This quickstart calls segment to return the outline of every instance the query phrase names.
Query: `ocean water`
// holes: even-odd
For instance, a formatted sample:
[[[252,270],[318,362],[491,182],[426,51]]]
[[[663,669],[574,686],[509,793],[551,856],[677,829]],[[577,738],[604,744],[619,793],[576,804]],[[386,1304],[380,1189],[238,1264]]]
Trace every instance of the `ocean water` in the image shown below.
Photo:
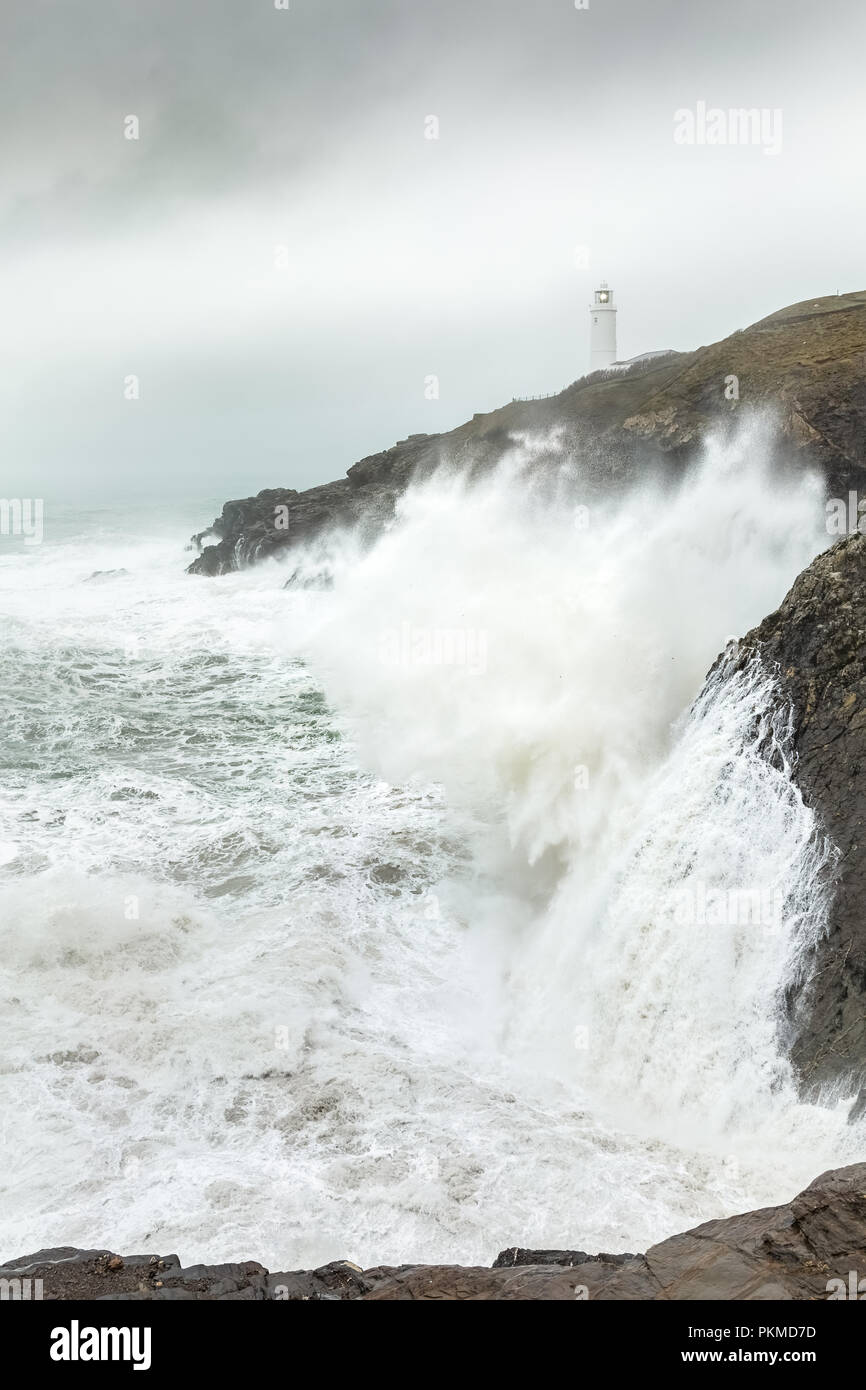
[[[767,671],[702,684],[718,652],[772,609],[826,537],[818,485],[780,486],[764,467],[761,436],[745,435],[730,448],[709,442],[703,462],[674,495],[651,485],[582,510],[579,461],[562,455],[563,492],[536,496],[527,443],[474,489],[441,478],[407,497],[397,524],[365,555],[339,537],[328,548],[333,588],[284,589],[288,568],[275,563],[212,581],[185,576],[185,540],[215,512],[214,502],[50,506],[41,546],[0,538],[3,721],[0,742],[0,971],[3,1152],[0,1256],[58,1244],[179,1252],[185,1260],[258,1258],[276,1270],[327,1262],[489,1261],[508,1244],[634,1251],[699,1221],[787,1198],[826,1167],[863,1157],[863,1128],[848,1126],[846,1097],[801,1104],[780,1044],[781,996],[826,920],[825,871],[834,857],[790,780],[789,733]],[[760,894],[759,921],[738,905]]]

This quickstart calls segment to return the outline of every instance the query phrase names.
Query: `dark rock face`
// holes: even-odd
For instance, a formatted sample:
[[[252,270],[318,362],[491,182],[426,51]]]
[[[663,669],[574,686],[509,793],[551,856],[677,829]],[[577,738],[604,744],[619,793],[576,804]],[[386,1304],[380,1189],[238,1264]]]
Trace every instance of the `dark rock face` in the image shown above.
[[[538,1250],[523,1249],[519,1247],[511,1247],[499,1253],[491,1268],[512,1268],[519,1265],[546,1265],[571,1266],[580,1265],[593,1261],[602,1261],[612,1264],[623,1264],[638,1258],[633,1254],[599,1254],[594,1256],[582,1251]]]
[[[790,1203],[708,1223],[655,1245],[642,1255],[590,1255],[577,1251],[529,1251],[514,1247],[499,1256],[493,1267],[427,1266],[379,1267],[365,1271],[344,1260],[311,1271],[268,1273],[258,1262],[182,1267],[176,1255],[119,1257],[107,1251],[44,1250],[0,1266],[0,1280],[42,1279],[44,1299],[285,1301],[630,1300],[810,1300],[849,1297],[849,1272],[866,1270],[866,1163],[824,1173]]]
[[[307,543],[331,530],[350,529],[363,541],[379,534],[393,517],[395,500],[408,484],[410,476],[421,476],[434,470],[440,461],[436,435],[413,437],[380,454],[362,460],[350,469],[346,478],[301,492],[288,488],[267,488],[252,498],[227,502],[209,529],[192,538],[200,553],[188,568],[191,574],[217,575],[236,570]],[[210,534],[218,538],[216,545],[201,545]]]
[[[795,776],[804,799],[839,850],[828,935],[819,943],[811,980],[792,994],[793,1058],[808,1088],[838,1081],[863,1087],[866,1068],[866,838],[866,648],[866,536],[855,534],[840,541],[816,558],[798,578],[781,605],[740,643],[737,664],[746,663],[755,652],[777,673],[781,690],[793,709]]]
[[[512,402],[441,435],[416,435],[355,464],[344,479],[299,493],[289,488],[269,489],[252,498],[228,502],[210,530],[192,538],[198,546],[212,533],[218,538],[189,565],[190,574],[222,574],[316,538],[333,528],[352,528],[363,539],[373,539],[394,516],[394,503],[412,479],[423,478],[440,466],[469,476],[494,466],[523,432],[551,436],[551,448],[535,450],[535,472],[556,471],[562,462],[553,434],[583,459],[584,481],[591,488],[618,487],[647,466],[677,474],[709,430],[730,429],[743,413],[770,407],[778,418],[780,459],[788,468],[813,468],[825,474],[831,495],[841,496],[866,481],[866,291],[795,304],[717,343],[689,353],[672,352],[638,361],[624,370],[592,373],[552,398]],[[276,526],[276,507],[288,507],[288,527]],[[725,396],[732,378],[736,379],[739,400]]]

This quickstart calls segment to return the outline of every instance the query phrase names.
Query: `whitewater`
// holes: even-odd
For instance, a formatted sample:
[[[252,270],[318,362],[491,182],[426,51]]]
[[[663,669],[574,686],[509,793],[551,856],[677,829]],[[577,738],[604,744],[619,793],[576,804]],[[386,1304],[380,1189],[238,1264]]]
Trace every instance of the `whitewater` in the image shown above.
[[[848,1096],[802,1102],[783,1050],[785,985],[808,969],[809,947],[824,928],[834,854],[792,782],[790,731],[767,670],[723,664],[704,686],[715,658],[780,602],[796,575],[828,541],[817,481],[780,482],[766,463],[766,441],[755,430],[726,445],[713,441],[679,488],[646,481],[619,496],[581,501],[581,465],[564,448],[556,489],[533,488],[533,441],[519,441],[498,471],[473,483],[444,475],[410,491],[389,531],[366,553],[342,536],[311,556],[208,580],[185,576],[185,542],[213,506],[46,506],[43,544],[0,543],[3,720],[0,738],[0,1091],[3,1119],[2,1252],[6,1257],[53,1245],[178,1251],[186,1261],[258,1258],[274,1270],[325,1263],[489,1262],[506,1245],[634,1251],[699,1221],[787,1199],[825,1168],[863,1158],[863,1127],[847,1124]],[[313,578],[328,564],[332,588],[284,586],[305,562]],[[762,895],[760,921],[729,906],[751,892]]]

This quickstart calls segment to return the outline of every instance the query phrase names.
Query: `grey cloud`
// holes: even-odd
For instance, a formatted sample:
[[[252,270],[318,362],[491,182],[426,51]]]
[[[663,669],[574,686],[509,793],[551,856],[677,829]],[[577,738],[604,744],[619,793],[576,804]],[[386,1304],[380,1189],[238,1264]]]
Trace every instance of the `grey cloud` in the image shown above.
[[[864,23],[860,0],[843,0],[824,12],[807,0],[737,0],[715,7],[684,0],[594,0],[580,13],[571,0],[292,0],[288,14],[264,0],[166,0],[110,5],[101,0],[4,0],[0,97],[0,292],[15,323],[0,394],[15,410],[9,455],[22,470],[64,479],[64,454],[75,454],[82,477],[122,484],[118,458],[189,487],[206,467],[253,490],[275,478],[301,485],[339,474],[353,459],[414,429],[445,428],[516,393],[557,389],[586,369],[586,301],[594,279],[604,274],[618,285],[621,351],[695,346],[808,294],[861,287],[864,190],[856,176],[866,135],[860,94]],[[679,149],[673,142],[673,111],[699,102],[783,109],[784,142],[777,161],[754,149]],[[103,393],[142,362],[154,383],[170,374],[174,389],[145,392],[136,431]],[[267,260],[278,241],[290,248],[291,275],[281,283]],[[442,398],[432,411],[420,384],[430,371],[442,377]],[[141,141],[124,142],[121,121],[130,112],[141,118]],[[438,143],[423,140],[423,119],[432,112],[442,120]],[[591,245],[590,269],[575,269],[573,247]]]

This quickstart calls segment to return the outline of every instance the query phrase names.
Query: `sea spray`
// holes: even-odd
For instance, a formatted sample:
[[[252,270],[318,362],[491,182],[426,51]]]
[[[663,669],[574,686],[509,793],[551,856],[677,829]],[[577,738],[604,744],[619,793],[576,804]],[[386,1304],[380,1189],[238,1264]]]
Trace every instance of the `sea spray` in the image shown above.
[[[414,777],[442,782],[450,799],[503,820],[514,860],[528,867],[552,853],[566,866],[607,841],[612,821],[628,820],[649,774],[670,750],[672,725],[694,701],[710,664],[732,634],[741,634],[777,605],[794,576],[826,542],[820,488],[813,478],[784,486],[768,465],[766,439],[756,426],[726,445],[711,439],[699,464],[676,489],[648,475],[622,493],[587,495],[579,460],[563,454],[553,490],[534,475],[535,454],[526,442],[518,445],[497,472],[471,485],[451,474],[414,489],[402,500],[399,521],[369,554],[335,557],[338,586],[312,614],[306,649],[331,698],[347,717],[367,764],[395,784]],[[466,663],[383,659],[384,636],[409,629],[416,633],[463,632],[484,639],[485,669],[481,677]]]
[[[812,1107],[799,1105],[795,1076],[779,1045],[786,1026],[786,987],[809,968],[811,949],[826,926],[836,852],[792,781],[790,716],[773,677],[754,660],[745,670],[714,672],[659,770],[649,779],[625,846],[601,869],[577,863],[561,882],[539,936],[528,941],[513,974],[515,1034],[526,1048],[550,1018],[564,994],[583,1032],[569,1064],[592,1090],[600,1110],[630,1127],[691,1147],[746,1153],[796,1146],[805,1151],[823,1121]],[[555,973],[550,972],[551,941],[558,943]]]
[[[677,489],[649,476],[625,493],[581,504],[581,475],[564,457],[553,509],[533,473],[534,449],[519,443],[497,473],[468,485],[451,474],[419,487],[404,499],[399,523],[371,555],[356,560],[311,639],[313,659],[335,701],[348,713],[365,760],[389,779],[437,778],[451,803],[468,805],[489,833],[476,841],[478,882],[453,900],[492,976],[501,975],[498,1044],[516,1065],[577,1085],[619,1125],[696,1148],[756,1156],[766,1145],[821,1150],[822,1115],[799,1104],[794,1077],[780,1047],[786,986],[809,962],[811,948],[825,927],[833,852],[793,784],[788,713],[769,672],[716,674],[687,714],[715,653],[778,604],[790,580],[823,544],[821,494],[815,478],[783,481],[771,466],[764,428],[754,424],[729,441],[713,440]],[[434,670],[376,661],[374,633],[399,620],[432,629],[461,620],[487,636],[488,678],[472,683],[460,668]]]

